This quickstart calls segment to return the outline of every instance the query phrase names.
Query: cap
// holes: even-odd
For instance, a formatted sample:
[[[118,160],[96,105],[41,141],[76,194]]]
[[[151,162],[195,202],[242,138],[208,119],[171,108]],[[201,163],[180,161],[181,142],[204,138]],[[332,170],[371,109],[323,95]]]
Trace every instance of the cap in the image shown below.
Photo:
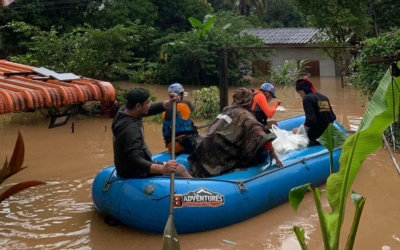
[[[126,102],[130,104],[128,105],[134,106],[139,103],[142,103],[147,100],[151,96],[149,91],[146,89],[142,87],[135,87],[129,91],[126,97]]]

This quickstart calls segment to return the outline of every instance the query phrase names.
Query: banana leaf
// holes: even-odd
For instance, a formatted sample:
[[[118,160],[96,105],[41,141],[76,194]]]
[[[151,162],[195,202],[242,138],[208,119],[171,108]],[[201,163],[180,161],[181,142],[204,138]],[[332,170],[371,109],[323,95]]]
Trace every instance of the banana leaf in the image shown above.
[[[333,150],[342,146],[345,141],[348,137],[348,135],[341,130],[336,126],[332,124],[329,124],[328,128],[325,130],[321,137],[316,140],[329,151],[330,157],[330,171],[331,175],[334,171],[333,158]]]
[[[316,197],[315,204],[318,211],[323,211],[318,213],[323,234],[324,244],[325,249],[338,249],[339,245],[341,227],[344,219],[346,202],[351,187],[363,163],[367,156],[382,146],[381,135],[388,126],[397,120],[399,95],[398,88],[400,84],[400,77],[394,77],[392,82],[392,77],[389,70],[382,79],[368,106],[361,123],[358,131],[353,135],[346,139],[342,147],[342,152],[339,161],[340,170],[336,173],[331,174],[327,180],[326,189],[326,194],[329,204],[332,209],[331,214],[322,210],[318,188],[314,190],[308,184],[292,189],[289,195],[290,203],[296,211],[306,191],[311,189]],[[360,209],[365,200],[362,202],[356,203],[357,209]],[[357,231],[352,229],[352,233]],[[400,62],[396,65],[400,66]],[[301,196],[295,198],[293,196]]]
[[[326,192],[327,198],[332,209],[332,214],[324,213],[327,218],[327,227],[330,238],[330,245],[332,249],[337,249],[339,244],[340,235],[340,231],[343,221],[345,212],[346,200],[352,185],[365,159],[373,152],[382,147],[382,142],[381,135],[390,124],[397,120],[398,110],[399,92],[397,86],[400,86],[400,78],[396,77],[393,82],[390,70],[388,70],[382,79],[367,108],[362,120],[358,131],[352,136],[347,139],[342,148],[342,152],[339,161],[340,168],[339,172],[330,175],[327,181]],[[400,61],[397,65],[400,66]]]

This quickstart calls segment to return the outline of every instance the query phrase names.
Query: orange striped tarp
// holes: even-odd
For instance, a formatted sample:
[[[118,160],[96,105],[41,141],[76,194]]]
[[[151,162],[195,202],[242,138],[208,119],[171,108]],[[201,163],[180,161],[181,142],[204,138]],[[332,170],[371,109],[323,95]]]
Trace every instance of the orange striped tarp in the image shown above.
[[[115,101],[115,90],[111,83],[93,79],[80,77],[80,79],[67,81],[60,81],[51,77],[47,77],[34,72],[35,67],[14,63],[4,60],[0,60],[0,114],[22,111],[34,110],[40,108],[48,108],[90,101]]]

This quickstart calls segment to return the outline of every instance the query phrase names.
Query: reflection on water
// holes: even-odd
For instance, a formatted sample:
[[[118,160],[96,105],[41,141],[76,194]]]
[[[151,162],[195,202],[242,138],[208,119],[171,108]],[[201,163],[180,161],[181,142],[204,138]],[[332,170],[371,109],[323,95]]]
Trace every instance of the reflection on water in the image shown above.
[[[89,236],[90,230],[90,220],[84,219],[85,215],[94,210],[91,201],[80,201],[76,198],[81,193],[90,191],[92,180],[84,181],[74,180],[72,181],[49,181],[46,186],[28,189],[2,203],[0,229],[0,235],[1,245],[6,248],[14,249],[33,248],[44,248],[48,249],[69,248],[90,249],[90,240]],[[4,188],[11,185],[5,185]]]
[[[29,180],[38,180],[47,181],[47,185],[31,188],[7,200],[0,205],[0,244],[3,249],[161,249],[162,236],[138,231],[121,225],[114,227],[104,224],[104,219],[93,207],[91,199],[91,186],[94,177],[99,170],[113,163],[111,118],[89,118],[82,120],[75,119],[75,132],[71,133],[70,123],[66,126],[48,130],[48,123],[34,113],[0,115],[0,161],[11,155],[19,129],[23,134],[26,148],[25,163],[28,168],[7,180],[1,188],[2,190],[17,182]],[[309,249],[323,249],[317,213],[311,195],[307,194],[297,213],[293,211],[288,203],[282,205],[247,221],[224,228],[212,231],[179,236],[181,243],[181,249],[205,250],[248,249],[300,249],[294,233],[290,229],[295,225],[302,226],[306,232],[306,239]],[[386,151],[381,149],[367,159],[356,180],[353,188],[367,199],[354,249],[400,249],[400,228],[398,227],[400,202],[398,194],[400,180]],[[349,130],[357,130],[364,111],[354,89],[342,89],[338,80],[334,78],[324,78],[321,82],[317,79],[313,79],[316,89],[329,97],[339,121]],[[302,101],[293,88],[277,88],[277,95],[286,110],[277,112],[274,117],[279,120],[302,114]],[[146,140],[152,152],[165,151],[160,124],[145,122]],[[355,210],[349,198],[346,217],[343,227],[341,249],[343,249]],[[151,86],[152,91],[161,101],[167,97],[167,86]],[[193,86],[185,86],[185,90],[189,92],[197,88]],[[327,202],[323,199],[323,206],[328,207]],[[230,88],[228,93],[233,94],[234,88]],[[192,100],[191,95],[186,98]]]

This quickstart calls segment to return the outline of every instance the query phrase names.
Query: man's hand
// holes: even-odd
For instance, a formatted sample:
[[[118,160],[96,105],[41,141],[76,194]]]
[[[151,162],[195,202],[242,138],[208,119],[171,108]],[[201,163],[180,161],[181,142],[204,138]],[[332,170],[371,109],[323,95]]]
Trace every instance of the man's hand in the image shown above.
[[[170,97],[169,103],[170,101],[171,105],[173,102],[176,102],[180,100],[180,96],[174,93],[172,93]]]
[[[275,101],[278,103],[278,107],[281,103],[281,101],[279,99]]]
[[[292,131],[293,134],[297,134],[299,128],[293,128]]]
[[[174,93],[172,93],[169,100],[164,101],[163,106],[166,109],[170,108],[172,104],[173,103],[179,101],[180,99],[179,95],[178,95]]]
[[[283,163],[278,159],[280,158],[275,158],[276,162],[276,166],[277,165],[281,168],[283,168]]]
[[[184,166],[178,163],[174,160],[170,160],[163,166],[162,173],[164,175],[169,175],[173,172],[177,174],[179,176],[188,178],[192,178],[192,177]]]
[[[178,168],[179,164],[174,160],[170,160],[167,162],[166,163],[162,169],[162,174],[170,174],[172,172],[176,172]]]

